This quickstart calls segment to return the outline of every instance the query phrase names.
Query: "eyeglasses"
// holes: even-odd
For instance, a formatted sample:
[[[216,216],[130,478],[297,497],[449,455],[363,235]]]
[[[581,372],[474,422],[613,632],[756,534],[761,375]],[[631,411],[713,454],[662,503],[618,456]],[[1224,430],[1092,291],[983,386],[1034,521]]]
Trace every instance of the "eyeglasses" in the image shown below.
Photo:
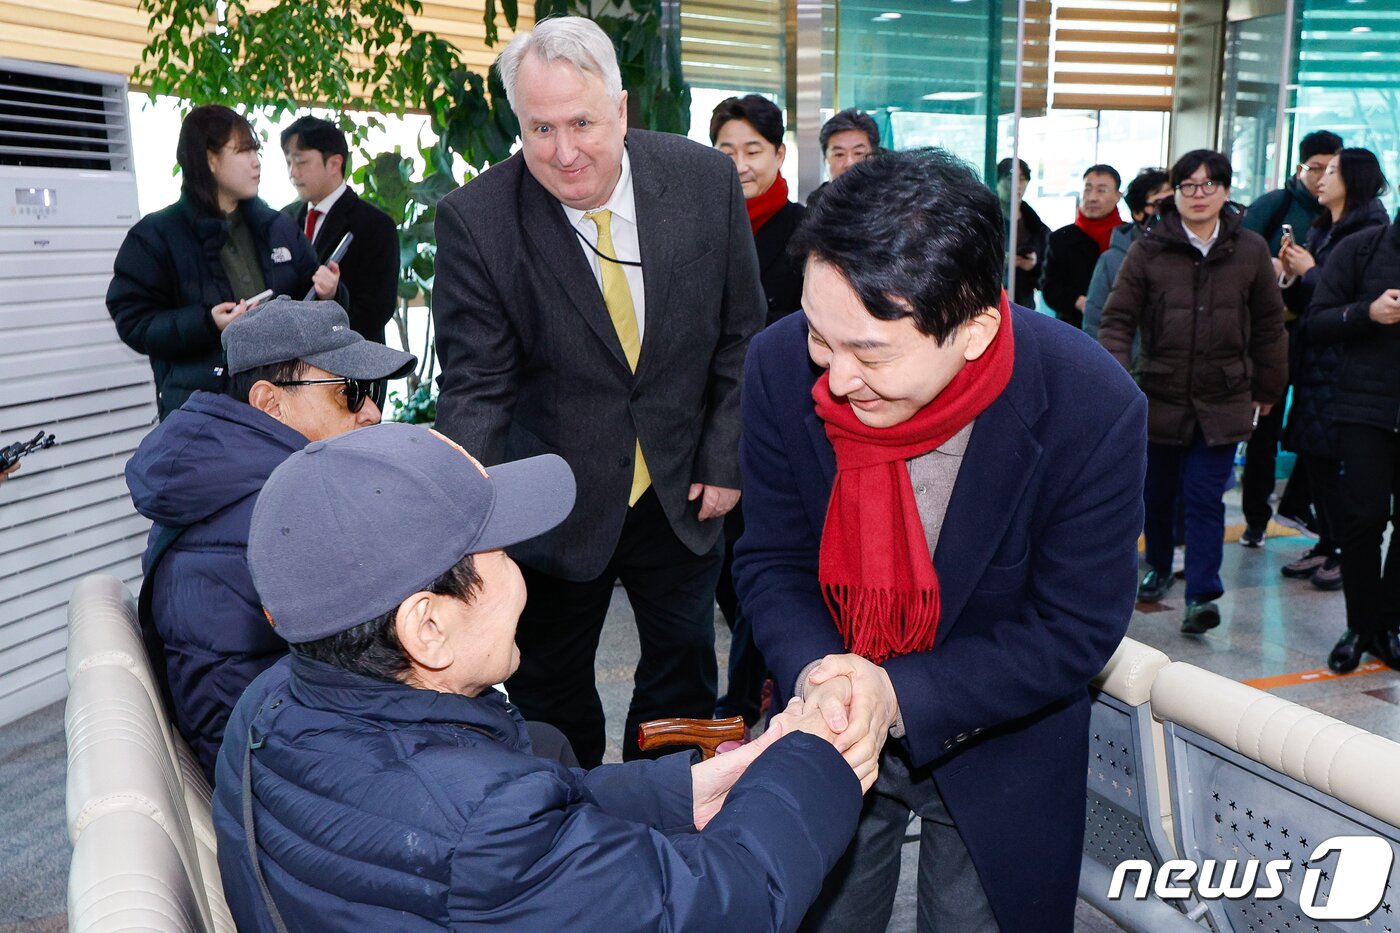
[[[1326,166],[1318,166],[1305,163],[1301,163],[1297,165],[1297,172],[1304,175],[1314,172],[1321,172],[1325,171]]]
[[[1209,180],[1202,183],[1185,182],[1177,185],[1175,190],[1188,197],[1196,196],[1199,193],[1210,195],[1223,186],[1218,182],[1214,180]]]
[[[345,385],[347,407],[350,413],[358,413],[362,408],[366,399],[372,400],[377,408],[383,408],[387,384],[387,380],[359,380],[347,377],[284,381],[275,382],[274,385],[281,387],[316,385]]]

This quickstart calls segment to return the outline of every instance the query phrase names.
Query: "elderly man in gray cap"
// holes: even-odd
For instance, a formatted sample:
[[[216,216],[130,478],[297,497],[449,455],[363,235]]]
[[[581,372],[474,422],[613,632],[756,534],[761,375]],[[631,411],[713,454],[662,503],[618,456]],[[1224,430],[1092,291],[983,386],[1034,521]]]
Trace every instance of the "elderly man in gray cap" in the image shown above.
[[[538,755],[521,715],[496,688],[521,662],[513,637],[526,597],[521,571],[503,549],[557,527],[574,506],[574,476],[561,457],[549,454],[486,468],[442,435],[409,425],[381,425],[311,445],[288,458],[267,481],[252,518],[247,559],[271,627],[293,650],[249,687],[234,710],[219,757],[214,812],[222,880],[231,911],[240,931],[501,929],[526,931],[793,930],[852,836],[861,800],[861,783],[834,748],[818,710],[805,715],[798,700],[757,741],[700,763],[692,752],[580,771]],[[381,555],[366,552],[364,541],[390,542]]]
[[[384,380],[404,375],[417,363],[414,356],[365,340],[351,329],[345,312],[334,301],[302,302],[278,298],[233,320],[222,334],[228,372],[226,395],[198,391],[144,439],[125,469],[135,508],[154,523],[143,560],[144,580],[139,605],[148,648],[158,675],[164,675],[168,711],[210,780],[227,717],[246,685],[286,652],[284,643],[269,631],[245,563],[245,549],[254,500],[274,468],[302,446],[379,422]],[[360,542],[371,557],[381,549],[382,541]]]

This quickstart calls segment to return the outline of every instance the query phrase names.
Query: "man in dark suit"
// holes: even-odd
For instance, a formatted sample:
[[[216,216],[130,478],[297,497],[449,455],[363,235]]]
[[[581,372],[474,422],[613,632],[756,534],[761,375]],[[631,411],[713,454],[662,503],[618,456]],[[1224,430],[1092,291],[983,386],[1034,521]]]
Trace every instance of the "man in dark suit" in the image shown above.
[[[922,817],[918,910],[941,930],[1072,930],[1083,835],[1090,703],[1087,686],[1121,641],[1133,611],[1145,463],[1146,404],[1133,382],[1086,335],[1007,302],[1003,289],[1004,227],[996,196],[963,164],[936,150],[893,154],[858,165],[831,185],[793,240],[793,249],[807,260],[802,314],[784,318],[754,339],[746,362],[741,450],[747,526],[734,563],[739,597],[780,691],[820,704],[858,774],[874,759],[880,768],[856,838],[804,923],[806,930],[885,931],[897,883],[901,844],[910,810]]]
[[[1121,176],[1111,165],[1099,164],[1088,168],[1083,176],[1084,184],[1080,204],[1074,222],[1058,229],[1049,235],[1040,285],[1045,301],[1059,318],[1078,328],[1082,327],[1088,290],[1098,258],[1109,248],[1113,231],[1123,222],[1117,206],[1121,196]]]
[[[345,182],[349,148],[343,131],[324,119],[309,116],[298,119],[281,134],[281,144],[287,163],[289,175],[302,200],[284,208],[311,241],[321,262],[325,262],[348,232],[355,236],[344,257],[340,260],[341,276],[349,295],[348,314],[352,329],[367,339],[384,344],[384,329],[397,307],[397,290],[400,270],[398,233],[395,223],[385,212],[361,199]]]
[[[568,460],[578,480],[578,504],[559,529],[512,550],[526,578],[530,597],[517,634],[522,664],[506,687],[527,718],[547,721],[566,733],[584,767],[598,765],[604,752],[604,718],[594,679],[595,650],[616,579],[624,583],[637,620],[642,652],[624,736],[623,757],[638,758],[637,725],[657,716],[710,716],[715,704],[714,599],[722,552],[722,517],[738,503],[739,378],[748,341],[765,319],[756,257],[737,173],[725,155],[675,136],[627,130],[626,103],[610,39],[589,19],[550,18],[512,41],[497,64],[521,128],[522,150],[442,200],[437,214],[438,274],[433,310],[441,369],[437,427],[489,464],[549,451]]]

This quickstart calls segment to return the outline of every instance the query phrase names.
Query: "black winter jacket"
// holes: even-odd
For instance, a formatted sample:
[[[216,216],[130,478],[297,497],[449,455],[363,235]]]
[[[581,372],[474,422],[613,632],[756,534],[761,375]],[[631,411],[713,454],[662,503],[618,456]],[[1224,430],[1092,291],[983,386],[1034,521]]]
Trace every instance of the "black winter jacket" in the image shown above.
[[[1382,325],[1370,319],[1369,305],[1386,290],[1400,287],[1400,222],[1349,236],[1336,248],[1324,270],[1304,320],[1303,331],[1309,341],[1320,345],[1335,344],[1341,347],[1335,403],[1331,407],[1332,422],[1368,425],[1390,431],[1400,431],[1400,325]]]
[[[1013,302],[1032,309],[1036,308],[1035,291],[1040,282],[1048,249],[1050,230],[1030,205],[1023,200],[1020,205],[1020,215],[1023,229],[1017,239],[1016,248],[1018,255],[1023,256],[1034,253],[1037,261],[1030,270],[1016,269]],[[1003,217],[1008,243],[1010,239],[1010,222],[1005,218],[1010,206],[1003,203]]]
[[[1043,265],[1040,287],[1047,305],[1055,312],[1055,316],[1077,328],[1082,328],[1083,311],[1076,306],[1077,300],[1087,294],[1098,259],[1102,252],[1096,240],[1074,223],[1058,229],[1049,235]]]
[[[1284,443],[1291,450],[1318,458],[1334,460],[1339,456],[1331,428],[1330,412],[1335,400],[1337,373],[1341,363],[1342,345],[1337,343],[1319,345],[1309,339],[1304,325],[1300,323],[1290,342],[1290,370],[1294,391]],[[1364,208],[1346,213],[1334,225],[1323,231],[1313,231],[1308,247],[1317,264],[1283,292],[1287,304],[1302,311],[1304,316],[1329,259],[1337,247],[1349,236],[1368,229],[1387,226],[1390,220],[1381,202],[1377,198]]]
[[[767,305],[766,326],[801,308],[801,299],[804,280],[804,263],[788,255],[786,246],[805,215],[806,207],[789,201],[755,233],[755,245],[758,256],[761,281]]]
[[[154,375],[160,418],[164,419],[197,390],[220,391],[224,358],[219,333],[210,312],[215,305],[253,296],[235,294],[219,259],[230,230],[224,219],[200,214],[183,195],[179,201],[140,220],[128,233],[116,257],[113,278],[105,298],[121,339],[131,348],[149,357]],[[308,292],[318,263],[311,246],[290,218],[272,209],[259,198],[242,201],[239,206],[254,238],[267,288],[300,300]]]

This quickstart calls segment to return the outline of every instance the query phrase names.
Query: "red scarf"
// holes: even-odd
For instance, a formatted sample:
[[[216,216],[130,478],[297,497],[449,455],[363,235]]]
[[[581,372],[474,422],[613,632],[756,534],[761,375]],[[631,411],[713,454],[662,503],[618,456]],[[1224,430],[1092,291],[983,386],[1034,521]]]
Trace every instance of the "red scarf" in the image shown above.
[[[1094,219],[1086,217],[1081,211],[1077,212],[1075,225],[1082,230],[1097,242],[1101,254],[1109,249],[1113,230],[1124,222],[1116,207],[1102,218]]]
[[[936,449],[970,423],[1002,393],[1012,374],[1014,355],[1011,312],[1003,291],[999,332],[982,356],[966,364],[943,391],[906,422],[887,428],[870,428],[859,421],[847,400],[831,395],[828,372],[819,377],[812,391],[817,413],[834,448],[838,468],[821,537],[818,578],[824,597],[847,649],[877,663],[894,656],[933,648],[940,611],[939,584],[915,501],[906,460]]]
[[[751,224],[752,233],[756,234],[761,227],[781,210],[788,201],[788,188],[783,176],[779,173],[770,187],[764,192],[745,201],[746,207]]]

